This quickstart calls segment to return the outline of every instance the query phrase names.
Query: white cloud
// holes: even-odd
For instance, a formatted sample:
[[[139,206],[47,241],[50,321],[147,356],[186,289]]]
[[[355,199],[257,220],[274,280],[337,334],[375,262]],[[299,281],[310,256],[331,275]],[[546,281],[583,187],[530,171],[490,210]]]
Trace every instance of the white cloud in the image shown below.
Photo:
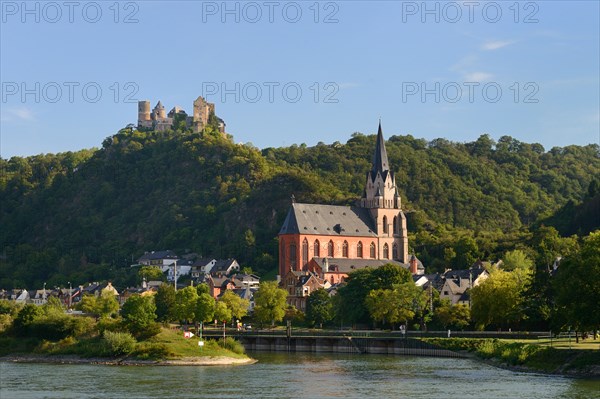
[[[478,71],[476,72],[465,73],[464,76],[465,81],[472,82],[477,82],[489,80],[495,75],[486,72]]]
[[[499,49],[510,45],[514,43],[514,41],[504,41],[499,40],[495,41],[489,41],[483,44],[481,48],[483,50],[487,51],[491,51]]]
[[[451,71],[462,71],[466,68],[472,67],[478,60],[478,57],[474,55],[467,55],[459,60],[456,64],[452,65],[450,68]]]
[[[32,111],[25,107],[17,107],[15,108],[5,108],[1,110],[0,120],[4,122],[17,121],[30,121],[34,119],[34,115]]]

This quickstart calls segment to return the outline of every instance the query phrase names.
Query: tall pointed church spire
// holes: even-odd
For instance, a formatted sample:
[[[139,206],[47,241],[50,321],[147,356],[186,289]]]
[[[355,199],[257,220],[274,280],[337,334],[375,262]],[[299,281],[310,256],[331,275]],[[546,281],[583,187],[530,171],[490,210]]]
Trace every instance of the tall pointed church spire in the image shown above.
[[[376,148],[373,157],[372,173],[373,179],[377,174],[378,171],[383,175],[385,171],[389,171],[389,165],[385,143],[383,136],[381,125],[381,120],[379,123],[377,139]]]

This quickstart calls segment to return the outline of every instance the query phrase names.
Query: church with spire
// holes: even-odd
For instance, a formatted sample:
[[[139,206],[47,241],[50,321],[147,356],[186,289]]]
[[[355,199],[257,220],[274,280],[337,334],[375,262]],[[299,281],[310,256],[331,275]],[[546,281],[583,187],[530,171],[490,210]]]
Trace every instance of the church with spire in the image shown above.
[[[408,239],[406,219],[396,185],[394,173],[390,167],[380,122],[371,170],[366,173],[365,186],[362,197],[355,206],[340,206],[297,203],[293,202],[279,233],[279,276],[285,289],[287,276],[292,275],[297,276],[308,273],[319,278],[323,282],[328,282],[333,285],[341,282],[354,270],[371,267],[375,268],[388,263],[396,264],[408,269],[414,274],[424,274],[423,265],[413,256],[408,256]]]

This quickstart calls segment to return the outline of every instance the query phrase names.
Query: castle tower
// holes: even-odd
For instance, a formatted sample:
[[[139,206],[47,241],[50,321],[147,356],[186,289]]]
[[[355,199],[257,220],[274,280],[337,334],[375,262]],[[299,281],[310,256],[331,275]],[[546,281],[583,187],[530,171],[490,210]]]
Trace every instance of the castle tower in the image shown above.
[[[203,97],[199,96],[193,103],[193,114],[192,125],[194,132],[201,132],[208,123],[209,116],[212,111],[214,114],[214,104],[211,104],[205,101]]]
[[[148,127],[148,125],[151,125],[151,117],[150,102],[148,101],[139,101],[138,104],[138,127]]]
[[[398,194],[394,175],[390,168],[381,126],[379,123],[376,147],[373,157],[372,169],[367,173],[365,189],[361,201],[361,207],[369,209],[372,218],[379,238],[378,254],[380,259],[391,259],[399,261],[405,264],[409,262],[408,253],[408,240],[406,222],[406,218],[401,209],[401,200]]]
[[[166,111],[160,100],[159,100],[157,104],[153,110],[153,114],[155,115],[155,119],[165,119],[166,117]]]
[[[138,121],[147,121],[151,120],[150,114],[151,112],[150,106],[150,102],[148,101],[139,101],[138,104]]]

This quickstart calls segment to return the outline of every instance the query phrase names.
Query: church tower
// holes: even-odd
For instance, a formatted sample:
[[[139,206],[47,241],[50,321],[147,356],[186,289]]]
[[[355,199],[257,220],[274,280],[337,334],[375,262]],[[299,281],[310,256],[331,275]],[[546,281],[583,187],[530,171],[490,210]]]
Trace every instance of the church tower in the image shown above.
[[[390,170],[389,163],[381,126],[379,122],[376,147],[373,157],[373,162],[371,170],[367,172],[365,189],[361,201],[361,207],[369,209],[379,240],[378,251],[378,258],[395,260],[407,264],[409,260],[408,255],[408,241],[406,219],[401,207],[401,200],[396,187],[394,173]]]

